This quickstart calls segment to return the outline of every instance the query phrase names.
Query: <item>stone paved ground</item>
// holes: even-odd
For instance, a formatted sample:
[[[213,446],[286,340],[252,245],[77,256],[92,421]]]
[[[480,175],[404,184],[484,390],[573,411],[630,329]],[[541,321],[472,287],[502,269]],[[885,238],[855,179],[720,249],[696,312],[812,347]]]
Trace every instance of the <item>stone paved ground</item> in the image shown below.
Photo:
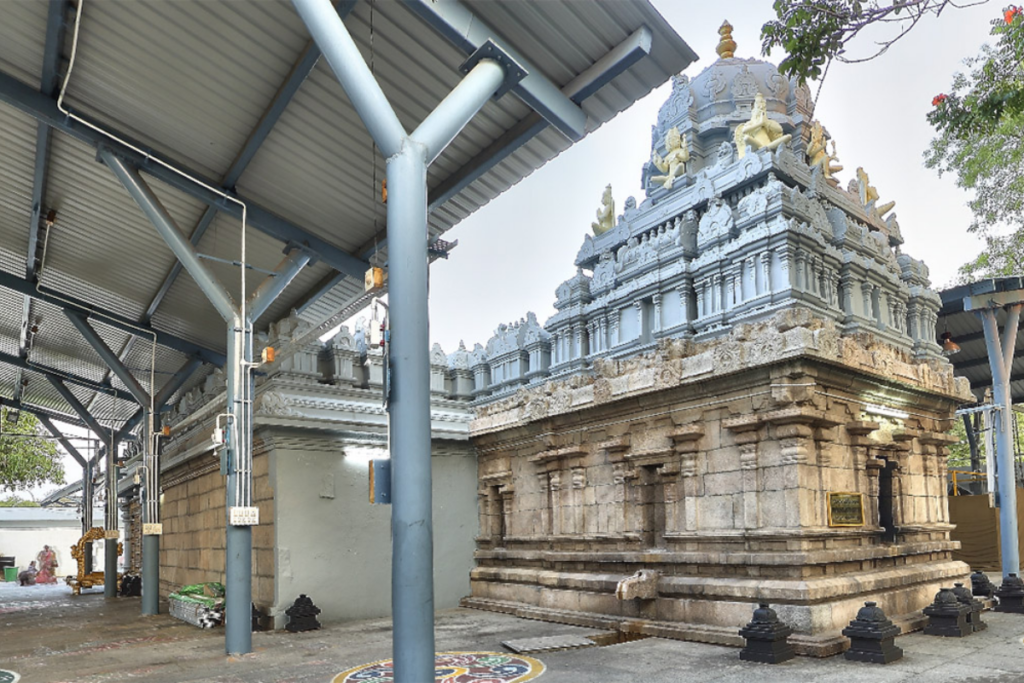
[[[203,631],[165,616],[141,617],[139,598],[106,601],[99,590],[88,591],[76,599],[65,586],[23,588],[0,582],[0,668],[20,672],[23,683],[109,683],[129,680],[150,683],[328,683],[336,673],[359,664],[390,657],[390,622],[386,619],[330,624],[322,630],[304,634],[254,633],[254,653],[230,659],[222,654],[223,630]],[[536,656],[549,667],[538,683],[660,683],[690,681],[725,683],[791,683],[802,680],[817,683],[890,683],[905,682],[1024,683],[1024,616],[986,613],[990,629],[965,639],[945,639],[913,634],[896,639],[907,655],[901,661],[884,667],[846,662],[841,656],[822,660],[802,658],[776,667],[739,662],[736,649],[652,638],[599,648],[549,653]],[[471,610],[453,609],[437,615],[437,644],[440,651],[502,651],[501,640],[593,631]]]

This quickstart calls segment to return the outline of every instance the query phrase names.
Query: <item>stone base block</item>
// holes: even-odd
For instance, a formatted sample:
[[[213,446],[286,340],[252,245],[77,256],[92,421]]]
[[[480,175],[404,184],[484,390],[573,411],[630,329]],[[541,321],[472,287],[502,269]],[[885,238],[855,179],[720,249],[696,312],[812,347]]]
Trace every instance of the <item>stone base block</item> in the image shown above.
[[[745,642],[737,633],[749,618],[751,606],[759,600],[758,590],[765,590],[768,586],[752,587],[741,581],[715,579],[702,582],[706,591],[714,584],[721,594],[713,597],[666,595],[666,586],[663,582],[658,599],[617,601],[613,593],[615,582],[609,575],[599,575],[603,581],[583,581],[578,574],[559,578],[559,572],[544,572],[543,586],[518,576],[519,582],[472,580],[473,595],[460,601],[463,607],[502,612],[525,618],[667,638],[741,647]],[[970,575],[966,565],[953,561],[857,575],[851,585],[835,586],[831,597],[815,594],[818,599],[772,603],[782,621],[797,631],[788,639],[798,655],[824,657],[840,654],[849,648],[849,640],[840,633],[868,599],[879,603],[903,633],[920,630],[928,623],[920,610],[931,602],[938,590]],[[798,595],[814,582],[772,580],[772,589]],[[606,584],[610,587],[608,594],[599,589]]]

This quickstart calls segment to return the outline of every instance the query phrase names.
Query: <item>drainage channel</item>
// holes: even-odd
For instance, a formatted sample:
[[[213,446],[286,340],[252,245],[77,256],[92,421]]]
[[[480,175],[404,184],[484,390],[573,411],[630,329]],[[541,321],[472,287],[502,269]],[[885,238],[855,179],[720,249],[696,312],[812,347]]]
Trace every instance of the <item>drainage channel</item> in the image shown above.
[[[518,654],[531,654],[614,645],[645,639],[650,636],[640,634],[615,631],[610,631],[590,634],[569,634],[505,641],[501,642],[504,647]]]

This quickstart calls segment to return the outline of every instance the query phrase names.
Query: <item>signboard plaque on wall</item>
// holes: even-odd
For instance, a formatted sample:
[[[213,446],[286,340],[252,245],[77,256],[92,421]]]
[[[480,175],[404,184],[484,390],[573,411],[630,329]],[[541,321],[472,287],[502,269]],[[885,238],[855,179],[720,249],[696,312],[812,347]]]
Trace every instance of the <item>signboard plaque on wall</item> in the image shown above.
[[[827,492],[828,527],[855,527],[864,525],[864,517],[863,494],[855,492]]]

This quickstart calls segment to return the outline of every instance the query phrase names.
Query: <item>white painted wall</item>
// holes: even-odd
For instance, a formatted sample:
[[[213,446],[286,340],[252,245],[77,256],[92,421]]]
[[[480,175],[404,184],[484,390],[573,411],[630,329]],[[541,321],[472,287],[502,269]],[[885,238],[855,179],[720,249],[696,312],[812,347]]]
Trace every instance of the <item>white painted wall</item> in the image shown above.
[[[391,567],[390,506],[368,503],[368,459],[384,454],[383,448],[332,445],[325,439],[318,444],[308,432],[300,449],[276,437],[270,464],[271,485],[275,490],[276,578],[275,616],[277,625],[284,625],[284,612],[301,593],[306,593],[323,612],[319,617],[326,622],[390,616]],[[435,442],[433,473],[435,608],[442,609],[457,606],[459,599],[469,594],[469,579],[478,526],[476,457],[467,442]]]
[[[0,556],[14,556],[17,566],[21,569],[26,568],[31,560],[35,560],[44,545],[50,545],[55,552],[58,564],[56,575],[60,577],[75,573],[78,567],[70,555],[70,549],[82,536],[79,512],[72,508],[0,508]],[[102,570],[103,554],[103,542],[93,543],[94,567]],[[102,520],[104,513],[100,507],[94,511],[94,519]]]

